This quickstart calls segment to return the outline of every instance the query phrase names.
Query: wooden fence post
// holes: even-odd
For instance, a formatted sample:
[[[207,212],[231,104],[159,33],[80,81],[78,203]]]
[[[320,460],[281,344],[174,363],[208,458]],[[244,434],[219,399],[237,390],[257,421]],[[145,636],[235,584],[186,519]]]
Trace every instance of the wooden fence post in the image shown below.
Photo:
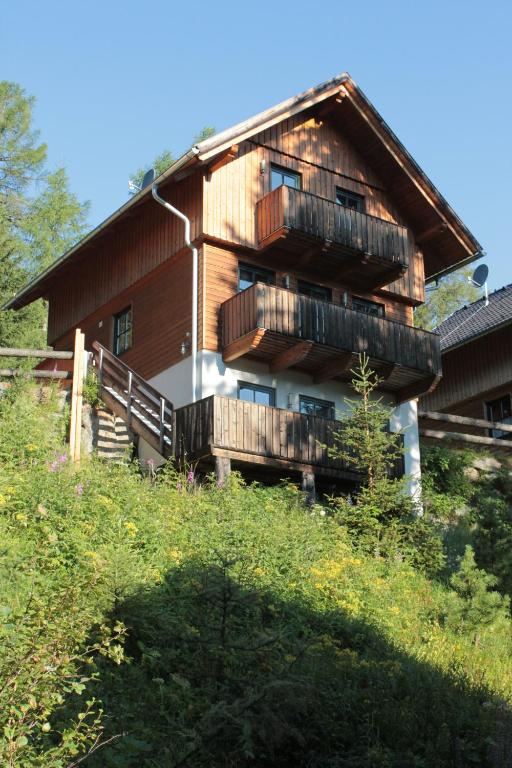
[[[70,425],[70,458],[75,463],[80,463],[81,447],[82,406],[83,394],[84,354],[85,335],[77,328],[75,335],[73,362],[73,374],[71,398]]]

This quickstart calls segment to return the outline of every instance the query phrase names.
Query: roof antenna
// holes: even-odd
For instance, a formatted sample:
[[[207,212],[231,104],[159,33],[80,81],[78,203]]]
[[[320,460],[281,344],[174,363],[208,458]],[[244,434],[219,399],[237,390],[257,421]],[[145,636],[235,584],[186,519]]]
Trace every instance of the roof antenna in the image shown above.
[[[479,288],[484,288],[485,296],[485,303],[467,317],[458,325],[453,328],[449,333],[442,337],[443,342],[456,331],[460,329],[467,322],[475,316],[476,314],[489,305],[488,289],[487,284],[487,278],[490,270],[486,264],[480,264],[474,271],[472,276],[467,278],[469,282]]]
[[[141,191],[146,187],[153,183],[155,176],[155,170],[151,167],[145,174],[139,187],[131,178],[128,182],[128,186],[130,193],[136,194]]]
[[[485,306],[489,306],[488,288],[487,283],[487,279],[489,272],[489,267],[485,264],[480,264],[474,271],[472,276],[468,277],[468,281],[475,286],[479,288],[484,288],[485,302]]]

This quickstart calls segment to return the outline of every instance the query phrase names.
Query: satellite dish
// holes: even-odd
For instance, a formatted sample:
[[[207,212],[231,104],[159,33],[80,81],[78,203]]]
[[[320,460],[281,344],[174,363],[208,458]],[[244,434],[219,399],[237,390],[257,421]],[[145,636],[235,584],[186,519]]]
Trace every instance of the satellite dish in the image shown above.
[[[148,185],[152,184],[155,178],[155,170],[152,168],[146,172],[143,178],[141,186],[141,190],[148,186]]]
[[[485,264],[480,264],[475,270],[471,278],[471,282],[478,287],[482,287],[486,282],[489,272],[489,267]]]

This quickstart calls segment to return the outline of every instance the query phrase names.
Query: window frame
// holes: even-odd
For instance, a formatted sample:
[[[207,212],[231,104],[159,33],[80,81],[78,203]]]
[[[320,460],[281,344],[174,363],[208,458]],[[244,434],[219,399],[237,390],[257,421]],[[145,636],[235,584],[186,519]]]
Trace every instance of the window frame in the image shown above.
[[[307,395],[299,394],[299,412],[303,415],[325,418],[329,420],[335,420],[335,402],[321,399],[313,396]],[[330,416],[321,416],[315,413],[313,414],[305,413],[301,410],[303,401],[307,401],[315,406],[328,407],[330,412]]]
[[[315,300],[323,301],[332,303],[332,288],[325,286],[309,282],[304,280],[298,279],[297,284],[297,293],[299,294]],[[328,297],[312,296],[300,289],[303,287],[313,289],[313,293],[316,290],[325,291],[328,293]]]
[[[287,186],[293,189],[302,190],[302,174],[298,171],[296,171],[274,163],[270,163],[270,191],[273,191],[277,189],[281,186]],[[286,184],[283,180],[280,185],[274,186],[273,183],[273,172],[279,173],[293,177],[297,180],[298,184],[294,185]]]
[[[260,403],[256,403],[253,399],[252,404],[265,405],[265,407],[275,407],[276,399],[276,388],[241,380],[237,380],[237,399],[243,402],[251,402],[240,397],[240,390],[244,388],[257,392],[265,393],[270,395],[269,401],[268,405]]]
[[[335,195],[336,203],[350,210],[353,210],[360,213],[365,213],[365,196],[360,194],[339,186],[336,186]],[[344,204],[337,198],[341,194],[347,196],[348,199],[352,199],[357,203],[356,207]]]
[[[276,279],[277,277],[276,272],[267,268],[249,264],[242,262],[238,262],[237,289],[237,293],[247,290],[258,282],[261,282],[267,285],[276,285]],[[240,273],[242,269],[252,272],[255,276],[259,271],[260,275],[265,275],[273,279],[273,282],[258,279],[254,281],[248,286],[244,288],[239,287],[241,278]]]
[[[113,335],[113,351],[116,356],[119,357],[133,347],[133,305],[131,304],[114,314]],[[119,332],[119,321],[125,316],[129,316],[129,328]],[[129,333],[129,343],[121,349],[119,343],[120,339],[127,335]]]
[[[506,394],[494,399],[490,401],[485,401],[485,411],[486,419],[489,421],[508,423],[512,424],[512,393],[506,393]],[[493,418],[490,412],[492,407],[498,404],[502,405],[508,397],[508,410],[511,414],[508,416],[502,416],[498,419]],[[502,430],[489,428],[488,432],[490,437],[497,439],[512,440],[512,433],[502,431]],[[503,408],[501,408],[501,409],[503,413]]]
[[[384,303],[374,301],[360,296],[352,295],[350,303],[350,307],[353,311],[360,312],[364,314],[382,319],[386,317],[386,308]],[[372,306],[379,308],[379,310],[375,313],[366,310],[361,308],[354,307],[354,301],[359,303],[364,304],[369,308]]]

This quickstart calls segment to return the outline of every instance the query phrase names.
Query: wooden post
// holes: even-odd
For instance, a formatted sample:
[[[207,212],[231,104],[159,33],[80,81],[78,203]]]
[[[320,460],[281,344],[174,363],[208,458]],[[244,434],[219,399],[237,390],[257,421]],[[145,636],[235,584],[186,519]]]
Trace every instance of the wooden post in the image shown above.
[[[217,484],[220,488],[224,485],[230,474],[231,470],[231,462],[230,458],[218,456],[215,456],[215,472]]]
[[[132,373],[131,369],[128,373],[127,395],[126,410],[126,418],[128,427],[131,427],[131,418],[132,396]]]
[[[80,463],[81,445],[82,409],[83,389],[84,357],[84,345],[85,337],[79,328],[75,333],[74,351],[73,358],[73,376],[71,398],[70,425],[70,457],[73,462]]]
[[[164,457],[165,443],[164,439],[165,433],[165,397],[160,397],[159,428],[159,436],[160,454]]]
[[[314,472],[310,471],[302,471],[302,477],[301,486],[302,490],[306,495],[306,502],[309,506],[313,504],[316,499],[315,482],[315,476]]]

